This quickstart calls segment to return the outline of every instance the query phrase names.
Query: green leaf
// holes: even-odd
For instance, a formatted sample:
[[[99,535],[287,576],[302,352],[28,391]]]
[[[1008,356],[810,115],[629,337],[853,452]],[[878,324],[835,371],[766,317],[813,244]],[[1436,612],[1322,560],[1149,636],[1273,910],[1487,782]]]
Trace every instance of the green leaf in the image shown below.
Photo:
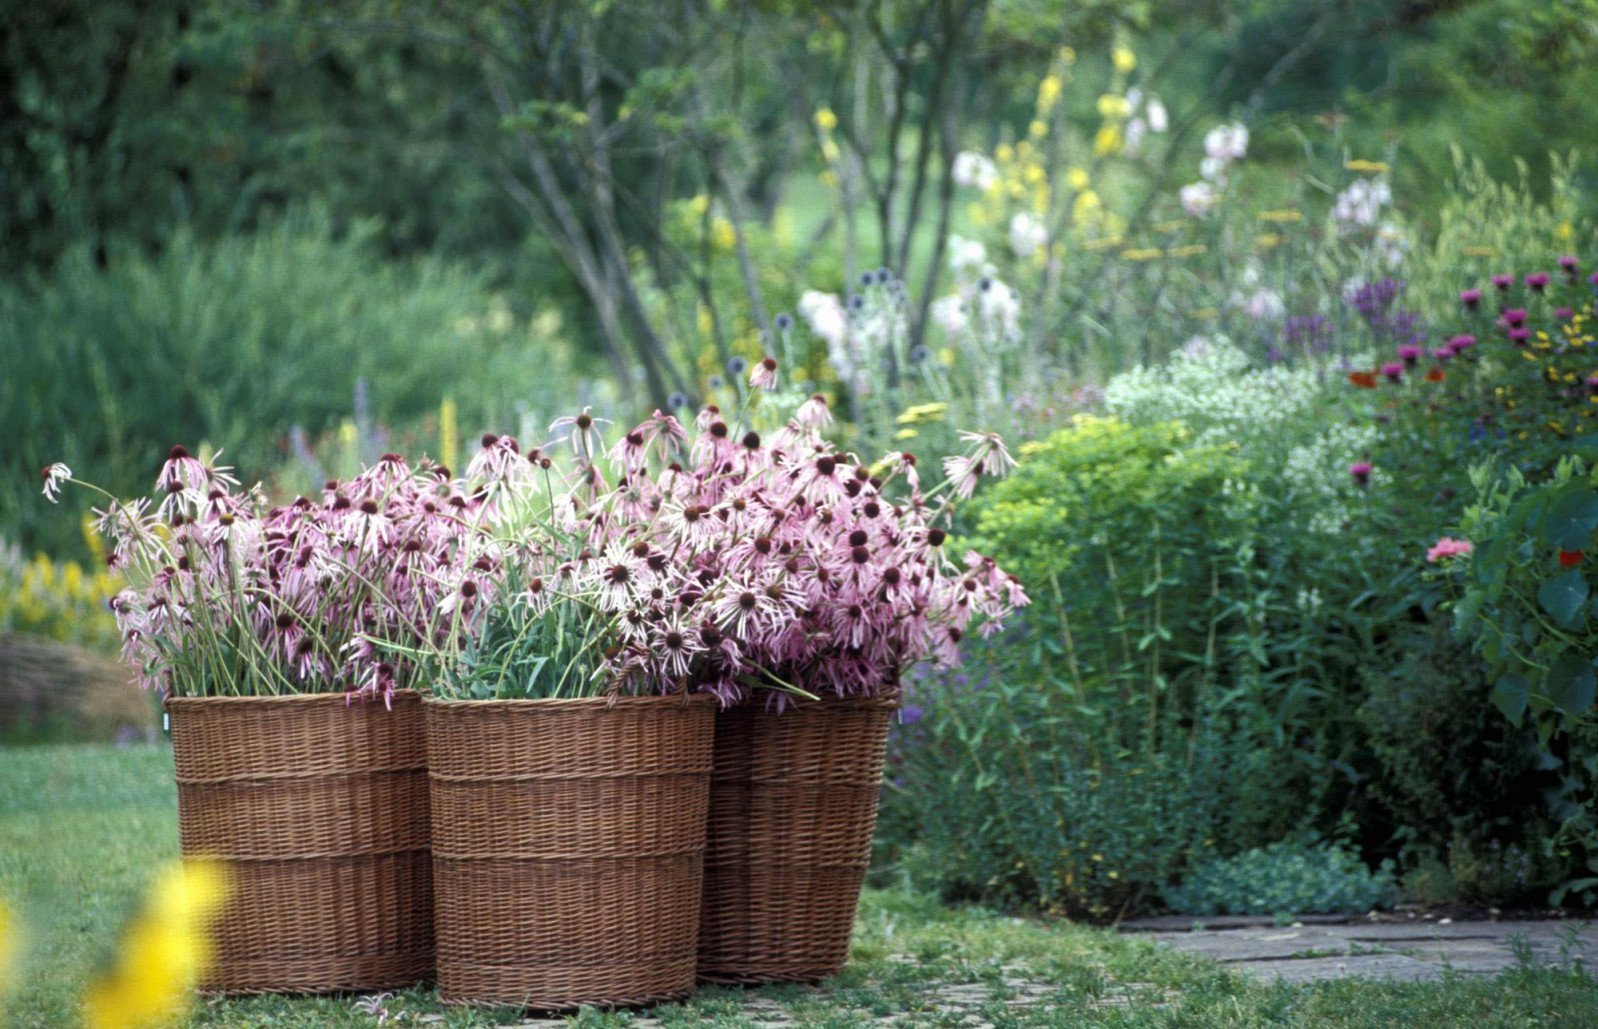
[[[1567,626],[1573,623],[1588,598],[1589,588],[1579,570],[1572,569],[1562,574],[1544,581],[1538,591],[1538,602],[1559,624]]]
[[[1585,550],[1591,544],[1594,531],[1598,529],[1598,493],[1586,488],[1566,493],[1557,500],[1548,511],[1544,525],[1544,534],[1550,544],[1562,550]]]
[[[1582,713],[1592,706],[1598,693],[1598,677],[1589,661],[1578,654],[1563,654],[1554,662],[1548,676],[1547,690],[1557,708],[1567,715],[1574,716]]]
[[[1519,726],[1529,701],[1530,689],[1530,682],[1524,675],[1510,674],[1500,678],[1494,686],[1492,702],[1511,722]]]

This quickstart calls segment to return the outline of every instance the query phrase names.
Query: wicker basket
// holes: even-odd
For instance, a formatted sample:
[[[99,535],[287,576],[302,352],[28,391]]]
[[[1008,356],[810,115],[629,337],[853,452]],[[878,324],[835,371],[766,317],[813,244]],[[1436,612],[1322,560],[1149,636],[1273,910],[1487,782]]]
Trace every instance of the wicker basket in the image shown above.
[[[204,990],[231,993],[367,990],[406,986],[431,978],[433,967],[432,898],[423,704],[414,692],[397,693],[390,709],[378,701],[349,701],[341,693],[273,697],[168,699],[178,796],[181,849],[185,855],[224,858],[233,866],[234,890],[215,927],[216,962],[200,984]]]
[[[699,979],[720,983],[815,982],[836,973],[845,966],[861,886],[869,862],[889,720],[898,703],[893,700],[824,700],[773,713],[756,700],[718,713],[701,923]]]
[[[693,990],[715,703],[710,696],[596,699],[427,702],[440,998],[447,1002],[486,1002],[553,1011],[584,1005],[634,1005],[683,997]]]

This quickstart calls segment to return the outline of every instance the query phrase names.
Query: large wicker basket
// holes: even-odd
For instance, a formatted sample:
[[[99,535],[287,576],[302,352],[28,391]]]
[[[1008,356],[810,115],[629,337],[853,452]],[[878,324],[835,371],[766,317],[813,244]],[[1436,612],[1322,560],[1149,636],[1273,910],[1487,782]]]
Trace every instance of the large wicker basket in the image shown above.
[[[234,890],[215,926],[216,961],[200,985],[205,990],[232,993],[367,990],[404,986],[431,978],[433,967],[432,897],[423,709],[418,695],[403,691],[386,707],[381,701],[351,701],[339,694],[226,698],[169,698],[182,853],[226,859],[231,864]]]
[[[693,990],[715,704],[711,696],[427,702],[440,996],[444,1001],[510,1004],[537,1010],[558,1010],[584,1005],[631,1005],[680,998]]]
[[[757,700],[718,713],[701,923],[699,978],[713,983],[816,982],[840,971],[846,963],[860,890],[869,861],[889,722],[896,700],[827,700],[799,705],[777,714]]]

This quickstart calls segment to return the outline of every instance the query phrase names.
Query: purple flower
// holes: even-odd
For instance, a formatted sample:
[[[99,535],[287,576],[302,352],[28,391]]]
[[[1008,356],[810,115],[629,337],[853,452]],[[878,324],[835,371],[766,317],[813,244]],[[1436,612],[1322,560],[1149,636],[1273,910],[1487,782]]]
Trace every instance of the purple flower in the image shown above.
[[[1492,284],[1501,292],[1508,292],[1514,283],[1514,276],[1505,274],[1492,275]]]
[[[1598,373],[1587,378],[1585,382],[1589,394],[1598,395]]]
[[[1475,336],[1468,334],[1459,334],[1450,338],[1447,342],[1447,346],[1456,356],[1474,345],[1477,341]]]
[[[1298,348],[1308,352],[1317,353],[1322,352],[1331,344],[1332,328],[1329,321],[1324,315],[1295,315],[1286,319],[1283,328],[1283,343],[1290,348]]]
[[[1401,380],[1404,370],[1404,365],[1397,362],[1391,362],[1382,365],[1380,369],[1381,374],[1387,378],[1390,382],[1396,383]]]
[[[1361,461],[1350,464],[1347,470],[1357,485],[1363,488],[1368,486],[1373,468],[1371,463],[1367,461]]]
[[[1560,307],[1555,312],[1556,319],[1563,321],[1570,321],[1574,316],[1574,310],[1569,307]]]
[[[1454,357],[1456,352],[1448,345],[1432,350],[1431,355],[1434,359],[1444,363]]]
[[[1577,270],[1578,264],[1578,259],[1573,255],[1563,255],[1558,260],[1559,266],[1568,274],[1572,274]]]
[[[1540,272],[1526,275],[1524,280],[1526,285],[1535,292],[1542,293],[1549,283],[1550,279],[1549,274]]]
[[[1398,348],[1397,355],[1405,366],[1411,368],[1415,367],[1423,353],[1422,347],[1411,344],[1406,344]]]
[[[1525,323],[1527,316],[1527,311],[1523,308],[1511,308],[1506,310],[1502,313],[1502,317],[1505,323],[1511,327],[1519,327]]]
[[[1482,290],[1473,288],[1461,291],[1459,297],[1462,304],[1467,308],[1471,310],[1475,310],[1479,308],[1480,303],[1482,296]]]
[[[906,726],[913,725],[920,721],[924,714],[924,708],[918,704],[908,703],[901,708],[900,717],[900,723]]]
[[[1508,337],[1512,344],[1518,347],[1523,345],[1529,340],[1530,334],[1530,330],[1522,325],[1508,330]]]

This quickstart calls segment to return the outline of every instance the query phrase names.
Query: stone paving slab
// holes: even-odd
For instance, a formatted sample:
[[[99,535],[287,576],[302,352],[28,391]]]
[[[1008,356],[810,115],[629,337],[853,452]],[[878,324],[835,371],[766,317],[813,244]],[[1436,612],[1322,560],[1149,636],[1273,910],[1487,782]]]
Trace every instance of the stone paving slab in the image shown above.
[[[1598,926],[1578,921],[1439,922],[1390,923],[1301,924],[1192,931],[1156,931],[1147,934],[1161,944],[1216,960],[1233,969],[1265,978],[1300,982],[1356,976],[1403,981],[1441,978],[1447,971],[1494,975],[1527,959],[1536,964],[1561,964],[1580,959],[1586,967],[1598,967]]]

